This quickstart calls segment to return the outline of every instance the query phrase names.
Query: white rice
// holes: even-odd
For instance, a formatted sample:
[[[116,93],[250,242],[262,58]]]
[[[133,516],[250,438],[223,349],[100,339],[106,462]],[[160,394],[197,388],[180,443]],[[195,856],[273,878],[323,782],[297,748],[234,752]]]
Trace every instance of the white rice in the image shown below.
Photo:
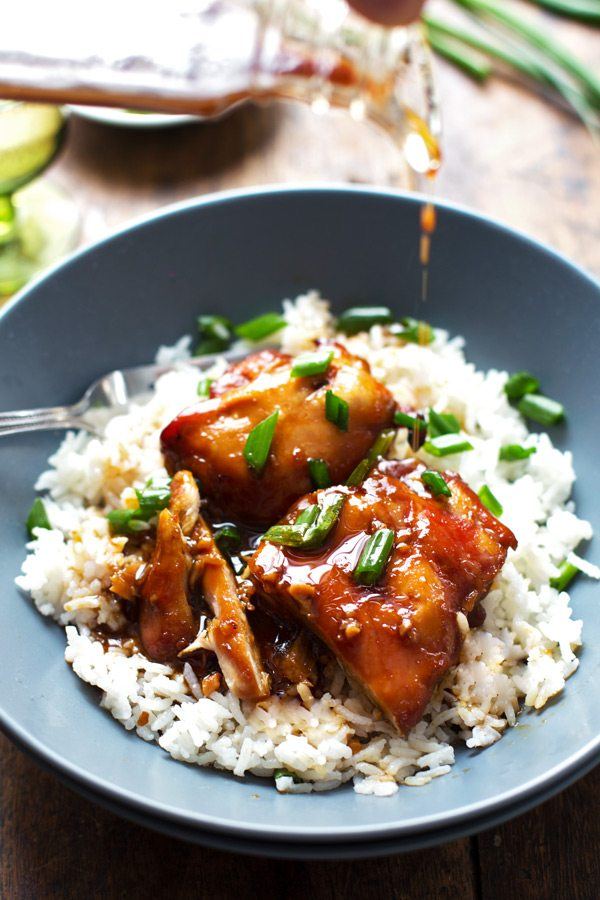
[[[401,784],[418,786],[450,771],[457,742],[478,749],[498,740],[523,707],[541,708],[577,669],[582,623],[572,618],[568,595],[548,585],[564,557],[596,579],[600,571],[573,553],[579,544],[592,536],[590,524],[578,518],[569,499],[574,478],[571,454],[558,451],[546,434],[531,434],[504,395],[505,371],[478,372],[463,356],[463,341],[438,330],[431,346],[397,345],[384,328],[375,325],[368,334],[339,339],[370,362],[374,375],[386,384],[400,403],[455,413],[475,450],[439,461],[420,452],[429,467],[455,468],[475,491],[486,483],[505,509],[501,519],[515,532],[519,542],[483,603],[487,616],[483,627],[472,630],[461,620],[466,636],[459,665],[440,683],[422,720],[406,738],[399,736],[374,707],[347,683],[341,670],[334,665],[328,692],[318,698],[271,698],[257,704],[241,703],[228,692],[197,699],[198,689],[170,667],[115,647],[107,649],[89,633],[97,623],[117,630],[123,621],[119,603],[109,594],[110,576],[123,560],[124,538],[110,537],[105,512],[132,500],[133,489],[163,470],[158,438],[161,428],[195,398],[199,372],[188,366],[190,339],[159,351],[160,362],[178,367],[160,379],[150,400],[109,421],[102,439],[69,433],[35,487],[47,493],[46,505],[53,530],[37,529],[17,584],[32,597],[39,610],[66,627],[66,659],[79,677],[103,691],[101,704],[121,723],[147,741],[155,741],[176,760],[271,778],[278,769],[277,790],[297,793],[331,789],[351,779],[357,793],[390,796]],[[311,346],[314,339],[335,336],[328,304],[315,292],[283,303],[288,326],[280,333],[283,349],[296,353]],[[498,462],[500,445],[520,442],[537,450],[526,462]],[[407,455],[406,432],[400,432],[392,456]]]

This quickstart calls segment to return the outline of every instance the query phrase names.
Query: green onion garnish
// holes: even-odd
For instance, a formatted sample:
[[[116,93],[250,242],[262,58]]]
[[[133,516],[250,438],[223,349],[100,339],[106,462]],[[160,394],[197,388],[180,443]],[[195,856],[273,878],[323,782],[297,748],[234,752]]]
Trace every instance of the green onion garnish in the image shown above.
[[[364,547],[353,573],[354,578],[358,583],[366,585],[374,585],[382,575],[393,547],[395,534],[391,529],[382,528],[370,536]]]
[[[138,507],[134,509],[119,509],[110,511],[107,516],[112,532],[116,534],[131,535],[149,529],[149,521],[163,509],[167,507],[170,501],[170,479],[157,481],[150,479],[143,489],[135,491],[138,502]]]
[[[318,504],[310,504],[299,513],[294,524],[298,526],[312,526],[318,518],[320,513],[320,508]]]
[[[135,493],[137,497],[139,506],[138,513],[139,518],[149,519],[168,506],[171,494],[170,489],[170,479],[153,482],[151,478],[142,490],[136,489]]]
[[[331,479],[328,466],[325,460],[318,458],[310,458],[308,461],[308,467],[312,482],[315,488],[328,488],[331,484]]]
[[[421,479],[431,492],[434,497],[441,496],[451,496],[451,490],[443,476],[439,472],[432,470],[425,470],[421,475]]]
[[[45,507],[44,503],[38,496],[34,501],[26,520],[26,525],[27,531],[30,537],[33,537],[33,529],[36,528],[51,529],[51,527]]]
[[[386,307],[355,307],[347,310],[342,313],[339,318],[337,324],[338,329],[347,335],[353,335],[363,331],[368,331],[373,325],[380,324],[389,324],[394,320],[391,311]]]
[[[277,525],[272,527],[263,535],[263,539],[272,543],[304,549],[311,549],[321,546],[336,523],[342,508],[345,499],[344,495],[332,493],[323,495],[320,505],[313,504],[305,508],[298,516],[295,523],[287,525]]]
[[[291,377],[295,378],[312,376],[322,374],[326,372],[333,358],[333,350],[328,351],[318,351],[306,353],[297,357],[291,370]]]
[[[285,318],[279,313],[270,312],[252,319],[235,327],[235,331],[236,335],[244,340],[255,342],[260,341],[282,329],[286,324]]]
[[[237,526],[230,524],[226,524],[214,531],[214,539],[219,546],[220,547],[225,549],[236,548],[241,544],[242,538],[241,534]]]
[[[197,395],[202,398],[205,399],[210,397],[210,390],[213,383],[214,379],[205,377],[198,382],[197,389]]]
[[[349,418],[349,406],[347,402],[335,394],[331,390],[327,390],[325,400],[325,414],[327,419],[343,431],[347,431]]]
[[[436,457],[442,457],[466,451],[472,450],[473,446],[466,438],[453,434],[444,434],[426,441],[423,446],[423,450]]]
[[[212,315],[202,315],[197,318],[197,322],[199,337],[199,341],[194,352],[195,356],[218,353],[222,352],[228,348],[234,336],[233,326],[229,319],[222,316]]]
[[[580,570],[574,565],[565,559],[558,567],[559,573],[558,575],[550,579],[550,586],[559,591],[564,591],[579,572]]]
[[[303,783],[303,779],[299,776],[289,770],[284,768],[274,770],[274,779],[276,780],[281,778],[288,777],[292,778],[295,784]]]
[[[427,426],[425,422],[417,416],[413,416],[401,411],[397,411],[394,415],[394,422],[397,426],[404,427],[410,430],[420,429],[425,430]]]
[[[346,484],[350,486],[356,486],[362,483],[370,471],[380,458],[384,457],[391,445],[394,439],[395,433],[393,429],[387,429],[380,433],[373,444],[365,458],[359,462],[346,481]]]
[[[273,438],[279,414],[279,410],[277,410],[270,415],[253,428],[249,434],[245,444],[243,453],[249,467],[257,473],[262,471],[267,461]]]
[[[444,434],[458,434],[460,431],[460,424],[454,415],[447,413],[440,413],[430,408],[428,418],[428,433],[431,438],[434,438]]]
[[[503,507],[487,485],[483,485],[478,494],[479,498],[484,506],[495,516],[498,517],[502,515],[503,511]]]
[[[514,374],[509,377],[504,387],[504,392],[511,401],[515,402],[519,400],[526,394],[537,393],[540,387],[540,381],[527,371],[522,371]]]
[[[519,444],[509,444],[501,447],[499,453],[499,459],[502,461],[514,461],[526,459],[528,458],[536,452],[536,447],[525,447]]]
[[[519,402],[518,405],[519,412],[523,415],[544,426],[548,426],[556,424],[562,421],[565,417],[564,407],[558,402],[542,395],[538,394],[525,394]]]
[[[149,530],[149,525],[147,521],[139,516],[139,509],[119,509],[110,511],[107,515],[111,530],[113,534],[130,535]]]
[[[395,335],[405,341],[422,345],[430,344],[434,338],[433,330],[429,324],[423,321],[417,320],[411,317],[406,317],[401,320],[401,324],[390,329]]]

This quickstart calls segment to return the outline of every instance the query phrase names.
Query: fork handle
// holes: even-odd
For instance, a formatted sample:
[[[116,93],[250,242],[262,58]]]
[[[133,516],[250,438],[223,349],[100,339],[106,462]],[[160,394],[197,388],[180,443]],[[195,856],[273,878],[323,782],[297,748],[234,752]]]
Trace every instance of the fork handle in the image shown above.
[[[16,433],[39,430],[69,428],[79,428],[86,427],[80,416],[80,411],[75,406],[61,406],[57,407],[45,408],[0,413],[0,437]]]

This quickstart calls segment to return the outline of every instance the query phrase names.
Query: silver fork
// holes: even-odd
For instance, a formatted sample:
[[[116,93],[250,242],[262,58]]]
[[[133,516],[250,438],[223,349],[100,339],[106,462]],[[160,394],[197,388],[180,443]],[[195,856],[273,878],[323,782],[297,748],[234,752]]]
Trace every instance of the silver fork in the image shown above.
[[[64,406],[6,412],[0,412],[0,436],[29,431],[63,428],[84,429],[95,435],[101,434],[98,424],[98,413],[102,412],[114,414],[125,410],[132,400],[149,391],[161,375],[173,370],[175,366],[146,365],[122,370],[116,370],[95,381],[86,391],[81,399],[75,404]],[[217,361],[224,358],[231,363],[247,355],[243,353],[223,353],[193,358],[185,362],[202,371],[209,368]]]

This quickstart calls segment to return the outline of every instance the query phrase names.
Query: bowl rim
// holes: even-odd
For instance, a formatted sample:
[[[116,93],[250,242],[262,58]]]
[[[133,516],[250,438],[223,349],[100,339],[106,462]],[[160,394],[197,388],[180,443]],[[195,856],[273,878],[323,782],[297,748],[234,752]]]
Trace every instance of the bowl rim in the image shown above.
[[[359,842],[394,838],[456,827],[467,821],[495,816],[515,805],[534,805],[537,797],[548,798],[589,770],[600,757],[600,733],[581,748],[544,773],[494,798],[465,804],[446,814],[442,812],[374,825],[348,825],[324,828],[320,827],[239,824],[197,811],[192,814],[157,801],[150,801],[129,790],[115,785],[64,759],[32,735],[0,707],[0,729],[22,749],[73,786],[80,786],[84,793],[100,796],[117,807],[127,809],[146,818],[187,828],[212,831],[235,837],[262,838],[267,841],[297,843],[309,840],[332,843],[342,841]],[[13,309],[26,299],[27,295],[73,261],[94,253],[99,246],[115,241],[147,224],[191,209],[215,206],[276,195],[339,194],[385,199],[416,206],[432,199],[427,195],[388,188],[333,183],[313,182],[299,185],[275,184],[215,192],[164,206],[141,216],[98,241],[75,251],[34,278],[0,309],[0,327]],[[519,240],[570,269],[600,294],[600,283],[580,266],[542,242],[519,230],[458,203],[434,198],[437,207],[468,218],[489,229]]]

